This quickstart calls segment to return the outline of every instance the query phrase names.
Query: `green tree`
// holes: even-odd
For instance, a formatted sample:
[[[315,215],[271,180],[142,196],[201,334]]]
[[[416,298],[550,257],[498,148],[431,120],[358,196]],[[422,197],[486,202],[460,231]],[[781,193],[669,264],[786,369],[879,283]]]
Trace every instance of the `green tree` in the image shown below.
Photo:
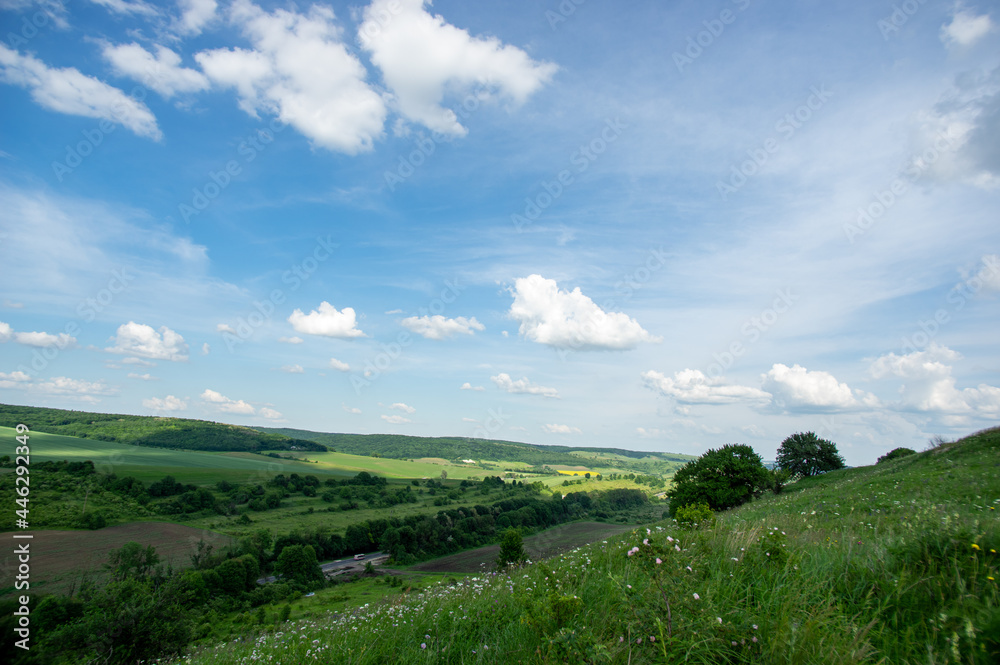
[[[770,477],[759,456],[750,446],[743,444],[728,444],[719,449],[711,449],[697,459],[687,463],[676,472],[673,478],[673,487],[666,493],[670,500],[670,516],[674,516],[679,507],[690,504],[705,503],[714,511],[723,510],[743,504],[764,489],[770,487]]]
[[[903,447],[899,447],[878,458],[876,464],[891,461],[903,457],[916,454],[916,451]]]
[[[138,542],[131,541],[125,544],[118,550],[113,550],[109,555],[109,563],[105,565],[110,569],[112,581],[118,581],[128,579],[145,577],[153,571],[159,562],[159,557],[153,546],[142,547]]]
[[[845,462],[838,452],[836,445],[831,441],[819,438],[814,432],[794,433],[784,440],[779,447],[777,455],[777,462],[778,466],[796,476],[811,476],[845,467]]]
[[[523,540],[519,529],[513,528],[508,528],[503,534],[500,545],[500,551],[497,560],[497,567],[501,568],[511,565],[516,565],[525,562],[528,558],[523,546]]]
[[[275,571],[290,580],[297,581],[305,584],[309,584],[323,579],[314,548],[310,545],[288,545],[283,548],[275,564]]]

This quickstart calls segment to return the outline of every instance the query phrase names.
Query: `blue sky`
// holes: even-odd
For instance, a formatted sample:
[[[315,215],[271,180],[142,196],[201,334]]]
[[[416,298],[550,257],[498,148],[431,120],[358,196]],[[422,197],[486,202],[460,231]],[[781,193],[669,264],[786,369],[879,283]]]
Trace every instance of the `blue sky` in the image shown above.
[[[931,435],[958,436],[1000,421],[1000,223],[1000,19],[990,3],[803,2],[779,7],[755,1],[607,3],[577,0],[518,3],[382,0],[366,4],[192,0],[160,4],[136,0],[2,1],[0,177],[0,402],[346,432],[473,436],[579,446],[609,446],[696,454],[729,442],[749,443],[768,460],[791,432],[812,430],[836,442],[849,464],[867,464],[897,445],[921,448]]]

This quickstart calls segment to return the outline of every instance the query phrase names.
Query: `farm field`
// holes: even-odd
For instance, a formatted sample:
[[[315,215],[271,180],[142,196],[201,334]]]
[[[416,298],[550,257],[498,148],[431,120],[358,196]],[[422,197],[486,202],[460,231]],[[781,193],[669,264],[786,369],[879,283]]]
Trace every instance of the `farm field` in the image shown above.
[[[197,543],[202,539],[219,550],[232,542],[229,537],[215,532],[167,522],[134,522],[93,531],[79,530],[39,530],[30,532],[33,536],[30,542],[31,560],[31,589],[46,593],[64,593],[74,584],[78,585],[83,573],[96,573],[99,577],[103,566],[108,560],[108,553],[131,541],[155,547],[162,563],[178,568],[190,566],[189,556],[195,552]],[[0,556],[0,571],[14,571],[17,566],[17,557],[10,546]],[[13,532],[0,533],[3,542],[13,542]],[[13,585],[0,589],[0,597],[13,590]],[[5,574],[4,579],[9,581],[14,576]]]
[[[523,542],[525,551],[531,560],[540,560],[632,530],[635,525],[621,525],[596,522],[577,522],[557,526],[524,538]],[[499,545],[491,545],[416,564],[405,570],[421,572],[478,573],[490,568],[495,563],[499,550]]]
[[[125,476],[133,476],[144,482],[150,482],[171,474],[180,482],[208,486],[222,480],[233,482],[248,482],[254,478],[267,479],[279,473],[295,473],[345,477],[357,473],[329,467],[322,469],[298,461],[267,458],[251,453],[217,453],[138,446],[31,431],[29,437],[32,461],[93,461],[98,471]],[[0,427],[0,444],[3,450],[14,450],[16,431],[12,428]]]

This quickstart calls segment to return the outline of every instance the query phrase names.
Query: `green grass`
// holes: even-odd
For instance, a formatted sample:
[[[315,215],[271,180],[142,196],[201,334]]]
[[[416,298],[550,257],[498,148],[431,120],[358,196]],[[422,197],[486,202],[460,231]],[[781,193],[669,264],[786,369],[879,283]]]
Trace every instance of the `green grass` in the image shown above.
[[[230,643],[205,650],[189,661],[195,665],[232,665],[262,661],[333,663],[777,663],[989,665],[1000,661],[1000,596],[998,592],[1000,533],[1000,430],[991,430],[947,446],[877,466],[842,470],[792,484],[780,495],[768,495],[744,507],[718,515],[714,526],[690,532],[663,521],[504,575],[480,575],[424,592],[402,602],[371,603],[353,613],[327,614],[295,621],[241,643]]]

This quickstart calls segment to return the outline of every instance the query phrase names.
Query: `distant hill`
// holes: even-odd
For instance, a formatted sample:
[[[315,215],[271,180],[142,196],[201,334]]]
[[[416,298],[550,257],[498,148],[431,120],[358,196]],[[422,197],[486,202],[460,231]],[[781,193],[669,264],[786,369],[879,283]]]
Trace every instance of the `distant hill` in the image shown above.
[[[315,442],[340,452],[359,455],[369,455],[376,453],[383,457],[399,459],[412,459],[430,457],[450,459],[500,460],[522,462],[535,465],[579,465],[587,463],[576,451],[588,454],[602,454],[616,455],[638,461],[647,458],[663,461],[684,463],[692,458],[682,455],[633,451],[614,448],[575,448],[566,446],[529,444],[509,441],[459,437],[424,437],[383,434],[367,434],[324,433],[288,428],[258,428],[262,431]]]
[[[0,426],[15,427],[19,422],[27,425],[31,430],[98,440],[161,448],[174,448],[203,451],[234,451],[255,452],[263,450],[297,450],[325,451],[327,447],[315,442],[228,424],[191,419],[109,414],[0,404]]]

